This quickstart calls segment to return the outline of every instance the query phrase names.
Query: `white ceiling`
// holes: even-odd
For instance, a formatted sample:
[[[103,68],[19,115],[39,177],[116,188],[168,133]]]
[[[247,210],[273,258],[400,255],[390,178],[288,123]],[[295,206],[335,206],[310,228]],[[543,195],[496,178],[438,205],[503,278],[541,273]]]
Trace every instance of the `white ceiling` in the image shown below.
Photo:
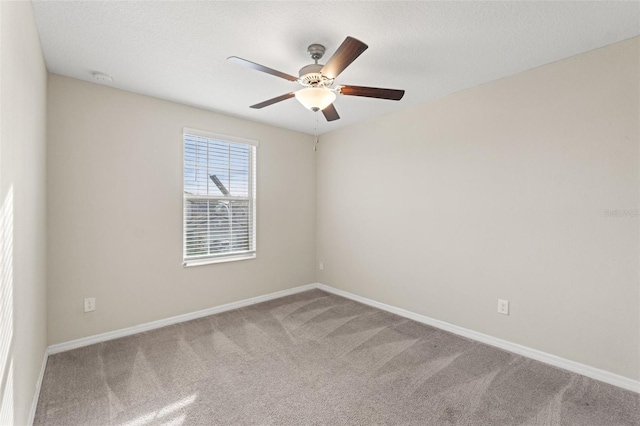
[[[640,3],[636,2],[361,2],[218,2],[184,2],[34,1],[35,14],[47,66],[50,72],[90,81],[95,70],[113,76],[113,87],[203,108],[313,134],[317,115],[319,134],[367,120],[631,37],[640,35]],[[405,89],[405,97],[400,102],[341,96],[334,103],[342,119],[327,124],[321,114],[308,111],[293,98],[260,110],[249,109],[251,105],[297,89],[295,83],[226,62],[228,56],[238,56],[293,75],[304,65],[312,62],[305,51],[309,44],[320,43],[327,47],[326,60],[347,36],[358,38],[370,47],[338,77],[335,83]]]

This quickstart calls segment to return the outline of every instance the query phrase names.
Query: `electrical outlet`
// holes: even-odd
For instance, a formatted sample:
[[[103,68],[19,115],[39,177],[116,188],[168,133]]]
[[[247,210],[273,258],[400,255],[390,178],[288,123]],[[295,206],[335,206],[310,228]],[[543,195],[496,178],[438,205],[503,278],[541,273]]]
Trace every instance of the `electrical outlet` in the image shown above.
[[[498,299],[498,313],[506,315],[509,315],[509,301],[507,300]]]
[[[322,270],[324,269],[324,265],[323,261],[320,261],[319,264],[319,269]]]
[[[95,298],[85,298],[84,301],[84,310],[85,314],[87,312],[95,311],[96,307],[96,303]]]

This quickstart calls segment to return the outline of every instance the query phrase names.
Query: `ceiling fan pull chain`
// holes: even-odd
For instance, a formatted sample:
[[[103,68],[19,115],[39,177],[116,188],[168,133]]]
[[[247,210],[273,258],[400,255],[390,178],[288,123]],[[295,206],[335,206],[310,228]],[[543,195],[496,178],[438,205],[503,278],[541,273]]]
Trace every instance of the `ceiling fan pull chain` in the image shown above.
[[[313,115],[315,115],[315,121],[316,121],[314,129],[315,138],[314,151],[314,152],[317,151],[318,139],[318,133],[317,129],[318,123],[318,116],[317,112]]]

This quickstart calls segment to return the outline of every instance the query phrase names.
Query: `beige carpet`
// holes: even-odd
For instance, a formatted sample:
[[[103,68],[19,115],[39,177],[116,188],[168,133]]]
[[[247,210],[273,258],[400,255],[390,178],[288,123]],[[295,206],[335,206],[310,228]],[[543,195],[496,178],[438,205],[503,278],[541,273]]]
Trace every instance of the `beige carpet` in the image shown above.
[[[314,290],[236,310],[51,356],[48,361],[36,416],[35,425],[157,425],[270,424],[287,425],[313,424],[512,425],[640,425],[640,400],[639,395],[426,326],[319,290]]]

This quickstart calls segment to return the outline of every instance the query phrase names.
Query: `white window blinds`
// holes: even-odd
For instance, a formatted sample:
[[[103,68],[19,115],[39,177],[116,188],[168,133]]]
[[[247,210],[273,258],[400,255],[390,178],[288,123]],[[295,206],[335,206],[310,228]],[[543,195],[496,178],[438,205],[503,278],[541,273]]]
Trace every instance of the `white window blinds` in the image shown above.
[[[184,129],[183,218],[183,265],[187,266],[212,262],[243,259],[255,257],[256,243],[256,228],[255,200],[256,188],[255,171],[257,142],[243,139],[219,135],[192,129]]]

